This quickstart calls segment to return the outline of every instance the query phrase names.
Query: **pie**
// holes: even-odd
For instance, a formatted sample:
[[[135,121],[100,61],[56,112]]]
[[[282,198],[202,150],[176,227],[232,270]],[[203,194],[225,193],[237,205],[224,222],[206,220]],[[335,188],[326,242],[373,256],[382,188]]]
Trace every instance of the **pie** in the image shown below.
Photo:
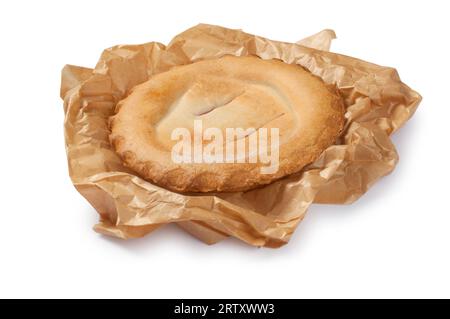
[[[141,177],[159,186],[178,192],[228,192],[243,191],[267,184],[290,174],[296,173],[319,157],[322,152],[336,141],[344,127],[344,103],[334,86],[326,84],[318,77],[298,65],[285,63],[279,60],[266,60],[253,56],[239,57],[226,55],[220,58],[210,59],[175,67],[165,72],[152,76],[149,80],[135,87],[128,96],[117,104],[115,115],[110,119],[111,143],[125,165],[133,170]],[[193,144],[189,147],[181,143],[182,138],[190,138]]]

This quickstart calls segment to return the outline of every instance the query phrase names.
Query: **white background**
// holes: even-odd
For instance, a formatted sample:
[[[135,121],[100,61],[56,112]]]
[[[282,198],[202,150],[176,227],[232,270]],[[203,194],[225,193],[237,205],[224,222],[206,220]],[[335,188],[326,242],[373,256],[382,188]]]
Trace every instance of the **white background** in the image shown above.
[[[450,297],[450,176],[449,171],[450,89],[448,80],[450,55],[448,35],[450,28],[447,1],[306,1],[168,1],[1,1],[0,8],[0,124],[1,181],[0,186],[0,297],[146,297],[150,298],[279,297]],[[59,97],[60,71],[66,63],[93,67],[103,49],[119,43],[168,42],[174,35],[200,22],[223,25],[274,39],[293,42],[326,28],[333,28],[338,36],[331,50],[380,64],[396,67],[405,83],[422,94],[424,99],[415,115],[393,138],[400,155],[400,161],[395,171],[378,183],[356,203],[349,206],[313,205],[288,245],[280,249],[256,249],[231,238],[214,246],[207,246],[173,226],[163,227],[145,238],[126,242],[98,235],[91,228],[97,220],[96,213],[74,189],[68,176],[63,136],[63,108]]]

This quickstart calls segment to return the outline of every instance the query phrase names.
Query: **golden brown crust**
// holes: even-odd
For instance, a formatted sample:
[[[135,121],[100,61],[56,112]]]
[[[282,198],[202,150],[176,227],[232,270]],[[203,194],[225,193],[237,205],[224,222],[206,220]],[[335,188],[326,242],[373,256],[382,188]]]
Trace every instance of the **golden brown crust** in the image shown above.
[[[226,56],[218,59],[206,60],[183,66],[176,67],[168,71],[154,76],[148,81],[134,88],[132,93],[118,104],[116,114],[111,120],[111,143],[126,165],[151,182],[174,191],[191,192],[243,191],[267,184],[282,177],[299,171],[318,157],[322,151],[335,142],[344,126],[344,104],[336,90],[327,85],[319,78],[297,65],[290,65],[277,60],[263,60],[256,57],[240,57]],[[272,174],[261,174],[262,163],[174,163],[171,158],[171,149],[176,142],[170,138],[172,130],[179,127],[188,128],[192,133],[194,119],[201,119],[205,127],[216,127],[225,132],[225,128],[280,128],[279,170]]]

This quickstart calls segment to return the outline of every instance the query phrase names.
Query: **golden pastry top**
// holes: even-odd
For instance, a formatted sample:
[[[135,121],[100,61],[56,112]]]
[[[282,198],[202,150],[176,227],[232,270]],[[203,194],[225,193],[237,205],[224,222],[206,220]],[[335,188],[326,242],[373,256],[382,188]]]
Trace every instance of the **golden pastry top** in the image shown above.
[[[318,157],[322,151],[336,140],[344,125],[344,105],[339,95],[319,78],[297,65],[292,65],[276,60],[265,60],[255,57],[243,57],[225,56],[218,59],[205,60],[175,68],[156,75],[146,82],[134,88],[131,94],[119,103],[111,124],[111,141],[126,165],[133,169],[146,179],[171,190],[197,192],[247,190],[298,171]],[[222,143],[224,150],[228,145],[237,141],[225,133],[228,128],[278,129],[279,135],[279,166],[277,171],[270,174],[261,174],[262,162],[251,163],[247,152],[242,163],[177,163],[173,161],[172,151],[177,142],[173,137],[174,129],[185,128],[193,137],[196,123],[201,122],[203,131],[210,128],[221,131],[224,137]],[[243,137],[248,148],[254,133],[250,132]],[[204,148],[213,141],[204,138],[201,142]]]

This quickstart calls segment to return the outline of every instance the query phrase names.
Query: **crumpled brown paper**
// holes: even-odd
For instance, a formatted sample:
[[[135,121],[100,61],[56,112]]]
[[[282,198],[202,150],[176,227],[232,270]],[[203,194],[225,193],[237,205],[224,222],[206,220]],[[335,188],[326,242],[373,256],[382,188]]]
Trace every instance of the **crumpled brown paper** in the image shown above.
[[[62,72],[61,96],[64,100],[65,120],[65,136],[70,175],[75,187],[92,205],[100,215],[100,222],[94,227],[97,232],[125,239],[144,236],[163,224],[174,223],[206,243],[213,244],[230,235],[256,246],[278,247],[286,244],[311,203],[352,203],[380,178],[393,170],[398,160],[398,156],[389,136],[403,125],[413,114],[421,99],[420,95],[401,82],[395,69],[383,67],[350,57],[328,52],[331,41],[335,36],[333,31],[326,30],[293,44],[275,41],[222,27],[200,24],[178,35],[167,46],[154,42],[138,45],[118,45],[104,51],[95,69],[91,69],[67,65]],[[256,55],[264,59],[280,59],[287,63],[295,63],[303,66],[328,83],[335,83],[346,102],[346,129],[339,142],[325,150],[316,161],[300,172],[261,188],[245,192],[183,195],[161,188],[142,179],[124,166],[109,144],[108,118],[113,114],[116,103],[125,97],[134,86],[145,81],[154,74],[165,71],[174,66],[189,63],[206,58],[219,57],[225,54],[242,55]]]

